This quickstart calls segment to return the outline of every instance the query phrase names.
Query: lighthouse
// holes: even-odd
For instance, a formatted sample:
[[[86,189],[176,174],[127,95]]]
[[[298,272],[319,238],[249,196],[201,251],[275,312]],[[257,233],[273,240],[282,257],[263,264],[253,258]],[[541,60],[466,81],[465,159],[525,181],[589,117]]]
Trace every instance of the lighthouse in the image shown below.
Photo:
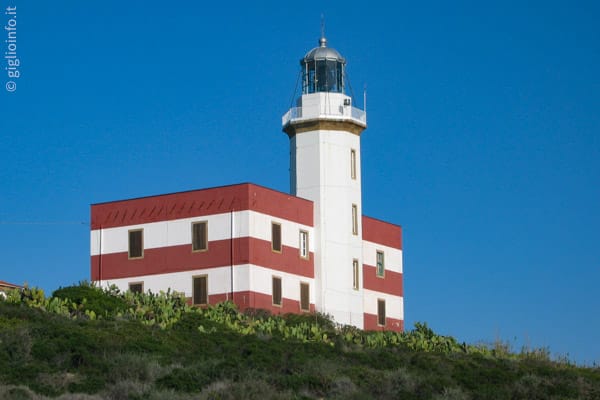
[[[290,138],[290,194],[314,201],[315,247],[315,298],[318,311],[332,315],[337,322],[363,328],[363,295],[362,274],[352,270],[363,265],[361,167],[360,135],[366,127],[366,113],[353,105],[353,100],[346,92],[346,59],[337,51],[327,45],[326,37],[321,37],[318,46],[307,52],[300,62],[302,78],[302,92],[296,103],[282,118],[283,130]]]
[[[282,129],[290,138],[290,194],[251,183],[243,183],[92,204],[90,223],[90,276],[92,281],[104,288],[114,285],[124,291],[157,293],[169,289],[180,294],[190,304],[197,307],[207,307],[223,301],[231,301],[241,310],[262,310],[273,314],[322,312],[333,317],[336,323],[365,329],[402,331],[404,326],[404,306],[401,226],[363,215],[361,180],[361,134],[367,126],[366,113],[353,105],[353,98],[346,93],[346,59],[321,37],[317,45],[300,60],[302,89],[295,105],[282,118]]]

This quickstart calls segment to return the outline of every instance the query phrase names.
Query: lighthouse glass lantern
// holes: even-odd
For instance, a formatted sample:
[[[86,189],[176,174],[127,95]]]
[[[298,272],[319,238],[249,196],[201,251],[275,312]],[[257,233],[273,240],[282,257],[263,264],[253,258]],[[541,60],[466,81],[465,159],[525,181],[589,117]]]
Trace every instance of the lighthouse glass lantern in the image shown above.
[[[325,92],[344,93],[344,73],[346,61],[335,49],[327,47],[327,41],[324,37],[319,40],[319,46],[309,51],[300,62],[303,74],[303,88],[302,93],[307,94],[319,92]]]

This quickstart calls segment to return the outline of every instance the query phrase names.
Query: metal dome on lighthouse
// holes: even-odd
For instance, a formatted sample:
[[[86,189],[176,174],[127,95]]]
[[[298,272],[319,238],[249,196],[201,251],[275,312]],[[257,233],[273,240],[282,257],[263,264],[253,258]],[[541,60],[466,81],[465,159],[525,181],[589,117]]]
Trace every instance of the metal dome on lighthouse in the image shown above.
[[[327,41],[325,37],[321,37],[319,41],[319,46],[312,49],[299,61],[302,68],[302,93],[306,94],[318,92],[327,92],[344,93],[345,66],[346,60],[334,49],[327,46]]]

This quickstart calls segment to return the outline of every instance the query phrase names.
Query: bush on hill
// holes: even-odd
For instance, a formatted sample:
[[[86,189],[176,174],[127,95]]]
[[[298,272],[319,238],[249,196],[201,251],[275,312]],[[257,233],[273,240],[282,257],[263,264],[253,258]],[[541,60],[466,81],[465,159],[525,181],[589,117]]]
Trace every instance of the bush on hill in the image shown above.
[[[325,316],[312,314],[276,316],[260,310],[239,313],[231,302],[204,309],[190,307],[177,295],[171,293],[151,294],[118,293],[114,290],[104,291],[85,284],[58,290],[48,299],[37,288],[10,293],[5,301],[0,300],[0,399],[44,399],[58,396],[62,399],[269,399],[273,398],[306,399],[328,398],[347,399],[600,399],[600,369],[576,367],[568,362],[551,362],[547,352],[528,351],[516,355],[500,345],[497,349],[459,344],[454,338],[438,335],[425,324],[417,324],[414,330],[401,334],[390,332],[365,332],[348,326],[338,326]]]

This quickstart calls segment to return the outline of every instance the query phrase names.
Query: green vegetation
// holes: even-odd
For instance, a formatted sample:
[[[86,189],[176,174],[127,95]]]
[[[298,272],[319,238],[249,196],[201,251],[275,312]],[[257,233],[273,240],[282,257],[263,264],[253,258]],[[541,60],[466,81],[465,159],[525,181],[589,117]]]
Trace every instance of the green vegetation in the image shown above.
[[[120,293],[115,289],[104,291],[86,284],[56,290],[49,298],[38,288],[10,292],[5,300],[0,300],[0,399],[7,399],[300,399],[600,399],[600,369],[575,366],[566,361],[551,361],[547,350],[511,352],[502,344],[490,347],[466,345],[450,337],[437,335],[425,324],[417,324],[412,331],[401,334],[390,332],[366,332],[347,326],[337,326],[326,316],[315,314],[274,316],[263,310],[250,310],[240,313],[231,302],[203,309],[188,306],[182,298],[173,293],[145,294]]]

